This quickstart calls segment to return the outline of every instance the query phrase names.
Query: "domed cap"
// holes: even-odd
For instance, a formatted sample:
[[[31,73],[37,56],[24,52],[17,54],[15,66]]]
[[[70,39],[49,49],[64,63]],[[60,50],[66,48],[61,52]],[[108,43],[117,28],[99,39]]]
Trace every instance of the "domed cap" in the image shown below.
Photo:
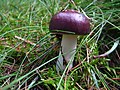
[[[61,34],[73,34],[84,35],[90,33],[90,22],[89,20],[85,15],[74,10],[64,10],[66,11],[62,11],[54,15],[51,19],[50,23],[49,28],[52,33]]]

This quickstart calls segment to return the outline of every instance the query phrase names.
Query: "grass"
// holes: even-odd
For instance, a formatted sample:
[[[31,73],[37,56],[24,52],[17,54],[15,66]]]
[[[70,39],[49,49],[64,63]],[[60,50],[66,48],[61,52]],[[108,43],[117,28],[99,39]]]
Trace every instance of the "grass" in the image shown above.
[[[120,43],[117,47],[111,54],[105,57],[101,58],[93,58],[93,57],[104,53],[108,51],[113,45],[116,40],[120,40],[120,10],[119,6],[120,4],[119,0],[110,0],[112,1],[105,0],[99,1],[93,0],[95,1],[89,0],[75,0],[75,2],[71,2],[68,0],[10,0],[1,0],[0,3],[0,88],[3,90],[21,90],[26,89],[31,90],[35,89],[44,90],[52,90],[50,89],[59,90],[79,90],[90,89],[115,90],[119,90],[120,86]],[[49,22],[51,17],[57,12],[66,9],[75,9],[80,11],[87,15],[91,20],[91,33],[86,36],[82,36],[78,37],[78,46],[75,57],[74,66],[72,70],[67,75],[67,67],[63,73],[57,74],[55,67],[56,61],[59,56],[58,55],[60,46],[60,42],[55,35],[51,35],[49,31]]]

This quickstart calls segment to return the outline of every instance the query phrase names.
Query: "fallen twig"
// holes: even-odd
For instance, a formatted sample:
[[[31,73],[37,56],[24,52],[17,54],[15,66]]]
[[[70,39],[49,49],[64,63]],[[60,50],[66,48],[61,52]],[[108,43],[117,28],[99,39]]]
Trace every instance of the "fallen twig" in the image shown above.
[[[16,36],[14,37],[25,42],[26,43],[28,43],[32,45],[37,46],[36,44],[30,41],[25,39],[18,36]]]

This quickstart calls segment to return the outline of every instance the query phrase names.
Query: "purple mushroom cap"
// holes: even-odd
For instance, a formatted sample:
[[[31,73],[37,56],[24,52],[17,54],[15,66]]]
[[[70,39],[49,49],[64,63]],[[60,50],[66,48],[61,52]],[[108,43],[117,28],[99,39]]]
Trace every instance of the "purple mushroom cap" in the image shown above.
[[[52,33],[59,34],[74,34],[81,35],[85,35],[90,33],[90,22],[89,20],[85,15],[74,10],[64,10],[66,11],[62,11],[54,15],[51,19],[50,23],[49,28]]]

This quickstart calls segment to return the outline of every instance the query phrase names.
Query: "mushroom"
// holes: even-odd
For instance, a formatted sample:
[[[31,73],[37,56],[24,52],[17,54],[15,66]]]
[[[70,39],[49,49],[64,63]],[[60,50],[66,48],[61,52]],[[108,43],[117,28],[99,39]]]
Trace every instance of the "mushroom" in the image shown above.
[[[73,66],[73,62],[76,50],[77,44],[77,36],[80,35],[85,35],[90,33],[90,22],[88,18],[83,14],[78,12],[79,11],[73,10],[63,10],[65,11],[61,11],[54,15],[51,19],[49,27],[50,31],[54,34],[62,35],[61,48],[61,50],[59,52],[59,56],[56,64],[56,68],[57,72],[64,70],[65,66],[63,65],[64,59],[67,64],[71,61],[70,66],[69,64],[68,70],[70,70]]]

